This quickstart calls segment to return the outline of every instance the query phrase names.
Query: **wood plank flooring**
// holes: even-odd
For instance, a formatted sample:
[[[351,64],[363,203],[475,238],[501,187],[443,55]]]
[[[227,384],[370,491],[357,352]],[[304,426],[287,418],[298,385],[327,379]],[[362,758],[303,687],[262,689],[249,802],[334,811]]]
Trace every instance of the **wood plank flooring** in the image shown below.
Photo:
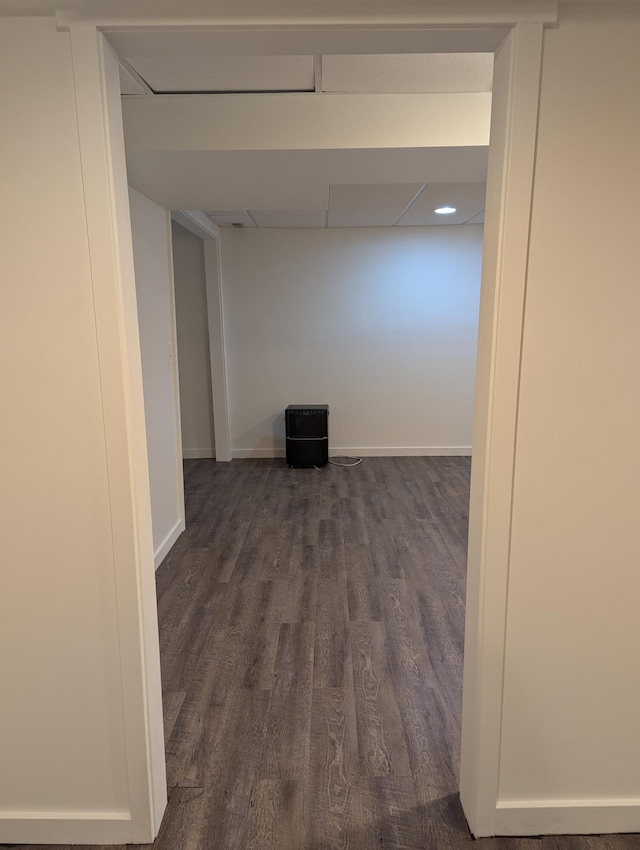
[[[186,461],[187,529],[157,572],[169,801],[155,850],[450,850],[472,846],[458,796],[466,544],[470,460],[466,458],[367,458],[359,467],[289,470],[282,460]],[[484,839],[473,843],[477,850],[627,850],[640,847],[639,835],[526,839]]]

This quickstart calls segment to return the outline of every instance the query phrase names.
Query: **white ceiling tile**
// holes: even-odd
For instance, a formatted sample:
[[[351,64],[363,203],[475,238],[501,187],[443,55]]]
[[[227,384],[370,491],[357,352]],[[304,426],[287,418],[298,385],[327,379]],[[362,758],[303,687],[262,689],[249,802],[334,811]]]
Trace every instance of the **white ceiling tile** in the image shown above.
[[[252,210],[251,214],[257,226],[261,228],[322,228],[325,226],[326,210],[296,211],[256,211]]]
[[[441,53],[437,54],[349,55],[324,55],[322,61],[322,89],[326,92],[426,93],[465,92],[482,92],[491,90],[493,73],[493,53]]]
[[[255,224],[248,212],[244,210],[238,211],[207,211],[206,214],[211,218],[214,223],[221,227],[232,227],[235,225],[241,225],[244,227],[255,227]]]
[[[466,222],[466,224],[483,224],[485,220],[485,211],[483,210],[479,214],[475,216]]]
[[[314,89],[314,67],[313,56],[148,56],[137,57],[126,57],[128,62],[155,92],[233,92],[310,91]]]
[[[349,211],[332,211],[330,210],[328,214],[328,221],[327,226],[331,228],[362,227],[385,227],[392,226],[398,217],[396,216],[374,211],[370,212],[362,211],[357,212]]]
[[[331,184],[329,190],[328,227],[344,226],[376,226],[393,225],[420,191],[423,183],[408,183],[406,184]]]
[[[429,183],[424,190],[398,223],[401,226],[440,225],[450,225],[466,223],[484,210],[486,187],[486,183],[449,183],[445,184]],[[433,211],[440,206],[451,206],[456,208],[456,213],[449,215],[438,215]]]

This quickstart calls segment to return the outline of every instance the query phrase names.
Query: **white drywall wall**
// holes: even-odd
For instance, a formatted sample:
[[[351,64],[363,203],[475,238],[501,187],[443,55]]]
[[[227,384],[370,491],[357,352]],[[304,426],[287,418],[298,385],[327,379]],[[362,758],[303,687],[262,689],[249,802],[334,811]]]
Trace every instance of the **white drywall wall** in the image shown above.
[[[204,253],[203,240],[175,222],[172,223],[173,259],[180,394],[180,403],[182,434],[182,453],[184,458],[215,457],[212,392]]]
[[[0,474],[2,531],[2,591],[0,595],[0,668],[2,672],[0,718],[0,842],[42,841],[41,825],[50,839],[68,842],[80,819],[89,831],[96,820],[126,821],[129,805],[112,534],[98,350],[69,32],[57,32],[54,19],[0,20],[0,95],[3,128],[0,164],[0,226],[4,241],[0,257],[0,348],[2,359],[2,470]],[[47,210],[46,225],[35,227],[37,211]]]
[[[176,332],[171,240],[170,214],[131,187],[130,201],[143,382],[152,513],[154,556],[157,567],[184,528],[184,497],[181,467],[181,446],[176,355]]]
[[[637,209],[640,192],[640,163],[635,139],[640,135],[638,43],[640,39],[640,15],[630,10],[566,9],[558,29],[545,30],[540,115],[533,202],[516,453],[499,796],[504,815],[515,806],[515,828],[538,823],[546,831],[599,831],[640,829],[640,676],[638,672],[640,575],[639,505],[640,364],[640,255],[637,249]],[[541,820],[535,811],[548,807]]]
[[[449,227],[426,228],[364,228],[309,230],[264,229],[222,231],[221,253],[231,441],[234,455],[283,453],[284,444],[283,410],[289,403],[330,403],[330,450],[389,454],[462,453],[470,450],[482,239],[481,226]]]

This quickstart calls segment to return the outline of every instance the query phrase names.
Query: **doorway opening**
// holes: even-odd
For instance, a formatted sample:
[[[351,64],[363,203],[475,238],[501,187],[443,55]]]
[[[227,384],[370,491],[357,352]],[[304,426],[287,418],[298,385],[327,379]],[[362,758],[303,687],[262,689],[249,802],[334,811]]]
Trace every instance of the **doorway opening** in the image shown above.
[[[183,459],[216,458],[211,369],[204,248],[203,240],[177,221],[173,220],[171,229],[173,269],[176,310],[176,332],[178,367],[180,391],[180,411]]]
[[[508,535],[509,509],[490,527],[484,520],[489,506],[500,499],[500,487],[511,480],[515,423],[510,406],[517,397],[517,369],[503,373],[499,367],[505,361],[519,363],[520,337],[505,332],[499,358],[490,357],[488,349],[495,352],[496,340],[508,326],[498,320],[508,314],[510,324],[521,315],[527,238],[528,207],[533,146],[528,146],[534,136],[537,93],[527,86],[513,99],[519,80],[514,70],[519,62],[538,73],[535,66],[536,46],[540,44],[541,25],[518,25],[501,50],[503,88],[499,108],[494,106],[494,129],[498,129],[496,146],[492,144],[493,175],[489,180],[489,209],[493,203],[492,239],[489,252],[485,247],[484,278],[489,281],[490,290],[483,289],[484,329],[481,309],[480,365],[479,370],[476,428],[482,456],[479,465],[474,463],[475,495],[472,482],[472,509],[482,521],[475,528],[472,520],[470,564],[473,568],[469,584],[472,611],[468,613],[467,644],[472,648],[471,661],[467,650],[465,678],[465,716],[470,716],[473,722],[463,724],[463,754],[467,750],[467,769],[463,762],[462,777],[463,802],[475,834],[488,834],[483,831],[494,829],[499,731],[500,684],[494,670],[495,652],[490,660],[484,656],[485,646],[478,638],[489,625],[489,615],[499,614],[492,621],[498,629],[504,624],[504,602],[501,597],[506,575],[505,553],[492,562],[492,575],[496,580],[489,595],[485,576],[487,544],[493,542],[497,547]],[[496,298],[506,269],[519,284],[511,288],[509,299]],[[532,155],[509,160],[520,131],[523,150]],[[501,440],[487,452],[487,438],[498,426],[502,427]],[[479,779],[488,773],[493,778],[479,787]],[[478,687],[478,670],[483,674],[483,688]],[[521,192],[511,194],[515,178]],[[511,212],[505,227],[505,207]],[[477,732],[480,727],[483,732],[481,747]],[[478,588],[481,580],[485,589],[481,597]],[[485,753],[489,741],[491,752]]]

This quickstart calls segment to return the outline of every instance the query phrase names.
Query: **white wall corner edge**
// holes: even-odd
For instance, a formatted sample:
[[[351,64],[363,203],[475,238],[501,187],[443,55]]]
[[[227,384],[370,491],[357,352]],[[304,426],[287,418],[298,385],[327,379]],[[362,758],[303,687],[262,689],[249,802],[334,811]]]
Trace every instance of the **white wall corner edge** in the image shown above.
[[[495,834],[499,836],[518,836],[552,834],[590,834],[631,833],[640,832],[640,799],[588,799],[590,800],[530,801],[499,801],[496,808],[495,819]]]
[[[428,447],[420,446],[418,447],[331,447],[329,451],[330,457],[342,457],[347,456],[366,457],[459,456],[471,456],[472,452],[471,446],[442,446]],[[252,449],[247,448],[243,449],[232,449],[232,458],[285,458],[285,448],[258,448]]]
[[[120,844],[132,843],[132,820],[129,812],[40,812],[36,811],[20,812],[0,812],[0,843],[5,844]]]
[[[156,571],[181,534],[186,529],[185,519],[183,517],[178,520],[159,545],[154,553],[154,567]]]

